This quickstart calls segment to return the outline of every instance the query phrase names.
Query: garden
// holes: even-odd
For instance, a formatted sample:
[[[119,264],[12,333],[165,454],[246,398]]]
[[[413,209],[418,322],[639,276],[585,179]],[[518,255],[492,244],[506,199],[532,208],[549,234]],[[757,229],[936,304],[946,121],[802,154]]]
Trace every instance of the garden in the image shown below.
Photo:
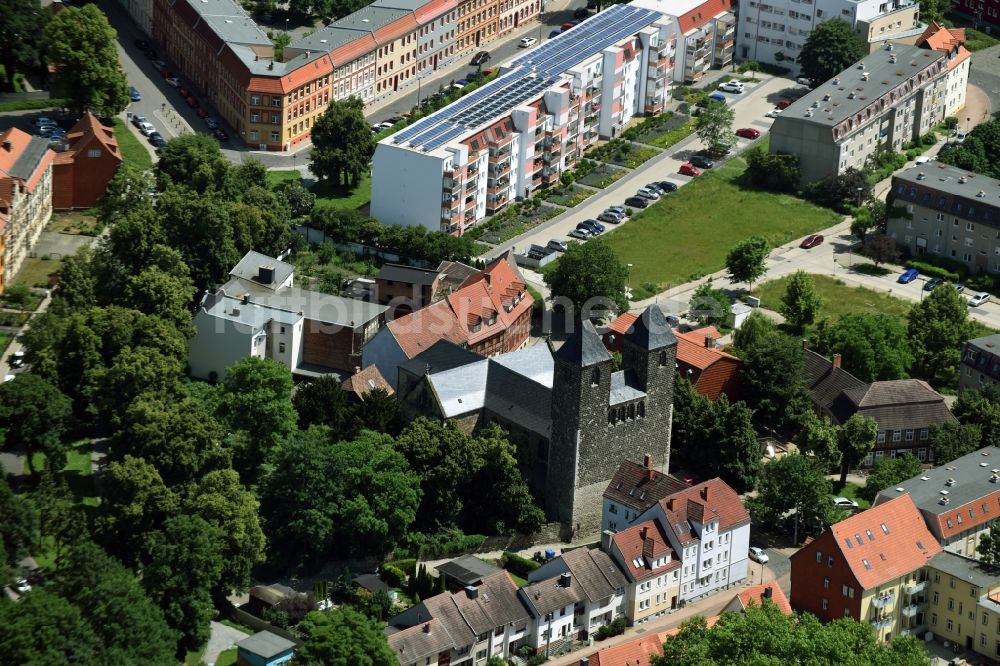
[[[535,198],[514,204],[498,214],[484,219],[465,234],[469,238],[493,245],[502,243],[523,233],[560,214],[562,210],[551,206],[543,205],[541,199]],[[488,248],[483,247],[483,252]]]
[[[371,199],[371,181],[370,174],[365,173],[359,183],[353,187],[348,187],[324,181],[318,181],[307,187],[316,197],[315,204],[316,208],[330,207],[345,210],[357,210],[369,204]],[[301,173],[296,170],[283,170],[279,171],[269,170],[267,174],[269,184],[272,188],[285,182],[294,181],[302,182]]]
[[[579,163],[574,172],[576,182],[600,189],[605,188],[628,174],[630,170],[587,159],[582,159]]]
[[[629,128],[622,132],[622,138],[645,144],[666,148],[676,143],[694,132],[694,119],[686,115],[672,112],[666,112],[646,119],[639,124]]]
[[[591,149],[587,153],[588,158],[627,168],[633,169],[660,154],[661,151],[622,139],[614,139],[602,145]]]
[[[541,191],[540,196],[546,201],[550,203],[570,208],[574,207],[594,194],[594,190],[578,186],[574,184],[566,186],[560,186],[554,187]]]

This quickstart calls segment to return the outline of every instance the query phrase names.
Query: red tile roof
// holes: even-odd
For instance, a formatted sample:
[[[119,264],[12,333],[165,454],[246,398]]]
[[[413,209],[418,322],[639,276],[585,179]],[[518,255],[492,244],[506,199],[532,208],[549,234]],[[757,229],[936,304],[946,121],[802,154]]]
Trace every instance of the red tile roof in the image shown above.
[[[695,541],[696,537],[688,526],[688,521],[693,520],[703,524],[714,518],[718,518],[720,531],[728,530],[750,522],[750,517],[735,491],[719,478],[714,478],[694,485],[689,488],[669,496],[659,502],[668,520],[668,525],[675,533],[678,540],[683,544]]]
[[[663,528],[657,520],[648,520],[633,525],[622,531],[616,533],[612,538],[625,563],[624,569],[626,574],[632,582],[640,582],[681,566],[681,561],[677,558],[673,549]],[[667,560],[662,566],[654,568],[651,562],[665,556]],[[636,565],[637,560],[640,564]]]
[[[943,52],[956,52],[956,57],[948,59],[948,69],[950,70],[971,56],[971,52],[964,47],[966,37],[964,28],[945,28],[933,20],[925,31],[917,41],[915,45]]]
[[[383,389],[387,394],[392,395],[395,391],[384,378],[376,365],[373,364],[353,374],[342,382],[342,386],[345,391],[353,393],[359,398],[363,400],[365,394],[374,389]]]
[[[718,331],[713,327],[706,327],[696,330],[682,333],[674,330],[674,334],[678,341],[677,352],[677,359],[703,371],[721,359],[728,359],[739,360],[715,347],[706,347],[705,340],[710,337],[717,341],[721,337]]]
[[[11,128],[0,134],[0,145],[10,142],[10,151],[0,146],[0,202],[5,206],[9,206],[13,196],[13,189],[15,181],[22,182],[28,191],[33,190],[45,173],[48,166],[53,162],[55,154],[51,149],[47,149],[33,166],[30,176],[26,179],[22,179],[10,173],[21,156],[32,141],[32,136],[16,128]]]
[[[909,573],[924,565],[931,557],[941,551],[941,547],[927,528],[909,493],[905,494],[864,511],[831,526],[830,532],[845,561],[862,587],[869,589]]]
[[[793,612],[790,603],[788,599],[778,584],[773,582],[767,584],[755,586],[739,592],[733,602],[738,602],[742,609],[744,610],[752,604],[759,607],[763,605],[765,597],[765,590],[771,588],[771,594],[770,601],[776,604],[781,611],[786,615],[792,615]]]
[[[614,332],[624,336],[630,329],[639,316],[638,314],[628,313],[623,313],[611,323],[608,327],[609,332]]]

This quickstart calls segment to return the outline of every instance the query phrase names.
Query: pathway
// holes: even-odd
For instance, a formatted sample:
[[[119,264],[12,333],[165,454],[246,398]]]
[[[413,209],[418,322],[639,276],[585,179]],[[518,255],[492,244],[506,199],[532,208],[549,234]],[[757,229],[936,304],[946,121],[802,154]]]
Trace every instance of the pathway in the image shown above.
[[[210,626],[211,634],[203,655],[202,660],[209,666],[213,666],[218,658],[220,653],[233,647],[235,643],[249,636],[247,633],[216,621],[211,621]]]

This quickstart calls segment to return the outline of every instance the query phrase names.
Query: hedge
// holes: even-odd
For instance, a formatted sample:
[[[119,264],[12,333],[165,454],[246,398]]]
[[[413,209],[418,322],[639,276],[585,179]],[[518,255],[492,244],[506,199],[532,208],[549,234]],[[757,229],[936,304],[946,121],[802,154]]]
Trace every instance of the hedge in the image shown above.
[[[937,260],[932,263],[927,261],[910,260],[906,264],[907,267],[916,269],[922,274],[933,277],[938,277],[953,282],[959,282],[966,272],[964,265],[959,271],[957,267],[942,265],[945,261]]]
[[[61,98],[52,98],[48,99],[31,99],[0,102],[0,112],[8,112],[26,110],[36,110],[59,109],[65,108],[66,104],[66,100]]]
[[[390,566],[397,568],[408,576],[415,575],[417,561],[413,558],[409,558],[407,559],[401,559],[392,561]]]
[[[504,568],[517,575],[523,578],[528,578],[529,574],[541,565],[532,559],[524,558],[512,552],[504,551],[501,560]]]
[[[389,587],[396,588],[404,588],[406,580],[406,575],[402,570],[391,564],[387,564],[382,567],[381,572],[381,578]]]
[[[851,267],[853,271],[867,275],[876,276],[884,276],[894,272],[891,270],[883,266],[879,266],[872,263],[858,263]]]

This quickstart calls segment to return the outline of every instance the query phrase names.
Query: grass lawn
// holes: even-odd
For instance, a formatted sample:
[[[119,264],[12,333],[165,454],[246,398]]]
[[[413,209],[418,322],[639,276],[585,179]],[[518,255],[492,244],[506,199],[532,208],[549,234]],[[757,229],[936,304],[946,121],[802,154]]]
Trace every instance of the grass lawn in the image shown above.
[[[680,284],[723,268],[726,255],[737,242],[755,234],[763,235],[775,246],[835,224],[841,219],[839,215],[795,197],[742,188],[737,180],[746,167],[741,157],[711,170],[643,211],[606,238],[622,263],[633,263],[630,278],[635,300],[646,298],[672,285]]]
[[[849,482],[843,487],[839,489],[839,482],[835,480],[833,484],[834,492],[833,497],[844,497],[852,500],[856,502],[861,510],[865,510],[870,508],[870,502],[860,497],[857,492],[862,488],[856,484]]]
[[[149,152],[146,148],[140,141],[129,129],[121,119],[115,117],[114,122],[114,133],[122,154],[123,161],[136,167],[142,170],[146,170],[152,166],[152,158]]]
[[[601,189],[606,187],[630,173],[629,169],[617,168],[604,164],[599,164],[591,172],[584,176],[577,178],[578,183]]]
[[[830,276],[820,275],[812,275],[817,292],[821,295],[823,302],[816,320],[829,319],[832,323],[844,315],[857,313],[894,315],[902,318],[907,315],[912,306],[910,302],[862,287],[851,287]],[[790,278],[785,277],[763,283],[754,289],[754,294],[761,298],[762,307],[777,310]]]
[[[507,572],[516,584],[519,589],[527,585],[528,583],[527,579],[521,577],[509,571]]]
[[[677,143],[692,134],[695,130],[696,119],[691,118],[681,125],[655,137],[650,141],[651,145],[663,148],[667,148]]]
[[[314,184],[310,189],[316,196],[316,208],[329,206],[341,209],[358,209],[370,203],[371,197],[371,179],[369,174],[365,174],[359,184],[355,188],[350,189],[320,181]],[[285,182],[301,180],[300,172],[294,170],[268,171],[268,182],[273,187]]]
[[[0,354],[2,354],[10,343],[13,337],[6,334],[0,333]]]
[[[57,213],[53,214],[51,221],[45,230],[60,233],[78,235],[97,235],[97,220],[95,216],[82,211],[75,211],[67,213]]]
[[[235,648],[231,648],[220,653],[215,663],[215,666],[230,666],[236,663],[238,650]]]
[[[190,651],[185,655],[184,666],[197,666],[202,663],[202,657],[204,653],[204,647],[194,651]]]
[[[61,267],[62,259],[53,259],[46,257],[29,257],[24,260],[13,282],[34,287],[46,288],[50,286],[50,279],[54,279],[54,275]]]
[[[627,152],[623,154],[619,153],[612,156],[610,162],[619,166],[623,166],[629,168],[635,168],[639,166],[650,159],[659,155],[661,151],[651,148],[637,145],[633,145]]]

